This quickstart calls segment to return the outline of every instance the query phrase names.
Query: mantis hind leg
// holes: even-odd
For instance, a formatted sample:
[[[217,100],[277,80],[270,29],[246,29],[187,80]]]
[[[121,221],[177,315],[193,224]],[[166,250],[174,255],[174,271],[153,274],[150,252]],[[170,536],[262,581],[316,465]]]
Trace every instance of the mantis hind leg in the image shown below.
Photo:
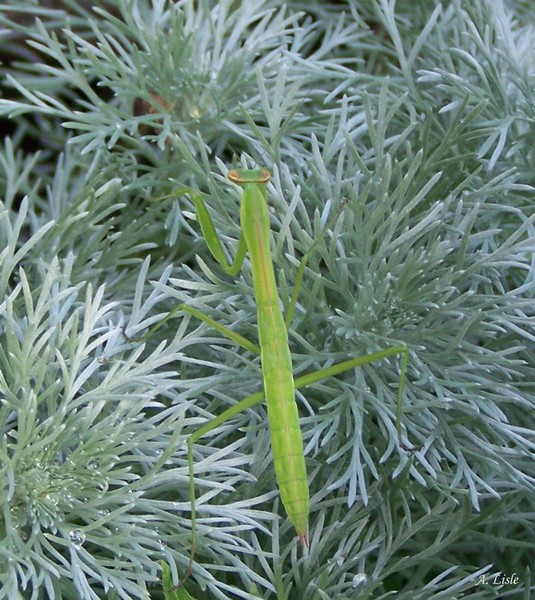
[[[405,445],[402,440],[402,427],[403,395],[407,369],[409,354],[407,347],[403,345],[398,345],[373,353],[346,360],[335,364],[330,367],[300,376],[294,380],[295,388],[298,389],[332,376],[338,375],[348,370],[352,369],[393,356],[401,356],[401,365],[396,407],[396,429],[399,447],[405,450],[414,450]]]
[[[259,391],[249,396],[223,412],[191,434],[187,441],[188,476],[189,482],[189,490],[191,509],[191,543],[190,554],[187,568],[184,575],[177,585],[170,590],[175,591],[184,584],[191,574],[193,567],[197,542],[196,519],[195,487],[194,474],[193,445],[206,434],[237,414],[261,402],[264,397],[264,391]]]

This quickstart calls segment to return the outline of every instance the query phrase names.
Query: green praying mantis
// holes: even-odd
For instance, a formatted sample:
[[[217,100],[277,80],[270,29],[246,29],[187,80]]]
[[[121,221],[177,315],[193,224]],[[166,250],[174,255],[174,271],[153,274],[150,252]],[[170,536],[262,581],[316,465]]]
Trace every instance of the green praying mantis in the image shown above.
[[[195,443],[207,433],[238,413],[266,399],[274,467],[282,504],[303,546],[308,546],[309,490],[295,390],[374,361],[397,355],[402,357],[397,401],[396,420],[398,440],[401,447],[401,416],[404,384],[408,358],[408,349],[400,344],[374,353],[350,359],[294,379],[288,337],[288,329],[296,306],[298,293],[309,257],[315,245],[303,256],[298,268],[295,284],[286,317],[283,317],[270,249],[271,235],[266,196],[266,185],[271,177],[267,169],[240,169],[229,170],[228,179],[242,188],[241,209],[241,234],[234,260],[229,262],[206,206],[199,193],[184,187],[178,194],[187,193],[192,197],[201,229],[208,248],[225,273],[231,276],[237,276],[248,251],[250,261],[257,312],[259,347],[255,344],[196,309],[185,304],[176,306],[150,333],[181,310],[201,320],[254,354],[260,355],[263,378],[263,390],[248,396],[191,434],[187,441],[192,533],[190,559],[186,573],[175,589],[181,586],[192,572],[196,542],[196,521],[193,449]]]

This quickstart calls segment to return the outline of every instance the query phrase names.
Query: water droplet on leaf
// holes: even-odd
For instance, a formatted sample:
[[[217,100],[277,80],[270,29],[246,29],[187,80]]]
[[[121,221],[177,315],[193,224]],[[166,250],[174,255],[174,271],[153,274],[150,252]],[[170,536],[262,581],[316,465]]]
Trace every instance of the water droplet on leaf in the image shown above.
[[[69,538],[72,544],[79,547],[82,546],[85,541],[86,537],[85,533],[80,529],[74,529],[69,532]]]
[[[85,467],[89,470],[95,471],[96,470],[99,468],[99,461],[96,459],[91,459],[90,461],[86,463]]]
[[[365,573],[357,573],[353,578],[352,583],[352,587],[355,588],[364,583],[367,581],[368,577]]]

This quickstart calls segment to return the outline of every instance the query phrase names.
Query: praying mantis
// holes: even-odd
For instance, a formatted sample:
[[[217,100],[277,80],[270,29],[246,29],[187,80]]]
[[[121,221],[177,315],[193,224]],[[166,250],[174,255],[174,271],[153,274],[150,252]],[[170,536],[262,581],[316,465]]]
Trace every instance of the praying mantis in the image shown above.
[[[192,197],[203,236],[210,251],[225,273],[234,277],[239,273],[247,253],[250,261],[257,312],[259,347],[255,344],[196,309],[185,304],[178,305],[155,327],[153,331],[178,312],[186,312],[206,323],[246,349],[260,356],[263,378],[263,390],[250,395],[192,433],[187,441],[192,533],[190,560],[185,576],[174,589],[180,587],[192,572],[196,542],[196,521],[193,450],[194,444],[207,433],[238,413],[266,399],[274,467],[282,504],[303,546],[308,547],[309,490],[295,390],[324,379],[381,359],[397,355],[402,356],[396,414],[396,423],[399,445],[403,447],[401,439],[401,416],[404,384],[408,360],[408,349],[401,344],[370,354],[350,359],[294,379],[288,337],[288,330],[296,305],[298,293],[309,257],[314,248],[315,243],[303,257],[298,268],[295,285],[286,318],[283,317],[270,249],[271,233],[266,197],[266,187],[271,175],[267,169],[239,169],[228,171],[228,179],[242,188],[240,215],[241,233],[234,261],[229,262],[207,208],[199,193],[184,187],[179,193],[187,193]]]

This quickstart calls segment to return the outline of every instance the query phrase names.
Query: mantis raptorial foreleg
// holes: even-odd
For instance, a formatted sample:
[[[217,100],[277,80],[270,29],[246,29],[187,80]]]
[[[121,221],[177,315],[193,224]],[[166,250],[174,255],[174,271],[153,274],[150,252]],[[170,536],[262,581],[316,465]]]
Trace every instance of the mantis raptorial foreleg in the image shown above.
[[[399,444],[403,446],[401,439],[401,412],[408,353],[407,349],[400,345],[357,358],[352,358],[324,369],[298,377],[294,381],[287,331],[296,304],[298,292],[310,252],[305,254],[298,269],[296,289],[292,295],[286,321],[282,315],[270,250],[270,234],[269,217],[266,202],[266,184],[271,176],[266,169],[251,170],[233,169],[228,174],[229,180],[243,187],[241,206],[241,235],[235,259],[229,263],[207,209],[199,194],[189,189],[182,189],[193,197],[202,232],[211,253],[227,274],[234,276],[239,272],[246,253],[249,252],[257,310],[259,347],[192,307],[182,304],[176,307],[150,333],[179,312],[184,311],[198,318],[250,351],[261,356],[263,379],[263,390],[251,395],[225,411],[190,435],[187,441],[192,531],[192,546],[187,572],[177,587],[185,581],[192,570],[196,541],[196,516],[193,465],[193,446],[201,437],[230,418],[266,398],[275,471],[283,505],[303,545],[308,545],[309,492],[297,406],[295,400],[295,390],[321,380],[387,357],[398,355],[402,357],[396,416],[396,422]]]

